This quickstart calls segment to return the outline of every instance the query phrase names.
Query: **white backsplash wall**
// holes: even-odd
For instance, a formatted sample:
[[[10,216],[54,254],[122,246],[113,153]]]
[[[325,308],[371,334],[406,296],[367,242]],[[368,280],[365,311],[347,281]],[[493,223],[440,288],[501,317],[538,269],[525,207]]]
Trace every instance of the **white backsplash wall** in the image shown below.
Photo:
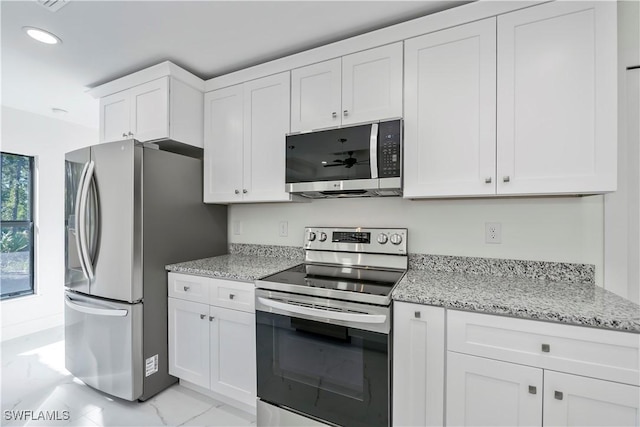
[[[302,246],[305,226],[407,227],[409,237],[408,246],[409,252],[415,253],[594,264],[596,268],[596,283],[602,284],[603,262],[603,196],[561,197],[413,200],[398,198],[369,198],[316,200],[306,203],[237,204],[229,207],[229,243]],[[485,244],[485,225],[488,221],[502,223],[502,244]],[[279,237],[281,221],[287,221],[288,237]]]

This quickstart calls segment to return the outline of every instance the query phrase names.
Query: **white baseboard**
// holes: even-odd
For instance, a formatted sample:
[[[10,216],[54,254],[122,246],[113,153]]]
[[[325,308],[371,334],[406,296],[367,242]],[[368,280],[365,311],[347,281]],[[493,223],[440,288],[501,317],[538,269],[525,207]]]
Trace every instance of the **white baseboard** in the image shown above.
[[[30,320],[27,321],[9,325],[2,325],[0,336],[0,341],[4,341],[23,336],[58,326],[64,325],[64,317],[63,313],[54,315]]]
[[[256,405],[252,406],[245,404],[247,403],[237,401],[226,396],[215,392],[208,389],[181,379],[180,380],[180,385],[199,393],[234,407],[255,416],[256,414]]]

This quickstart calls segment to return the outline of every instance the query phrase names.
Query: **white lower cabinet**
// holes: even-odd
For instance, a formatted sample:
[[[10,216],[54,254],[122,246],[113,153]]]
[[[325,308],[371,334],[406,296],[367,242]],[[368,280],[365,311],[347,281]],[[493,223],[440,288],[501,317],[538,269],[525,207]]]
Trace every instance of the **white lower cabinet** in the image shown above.
[[[444,332],[445,312],[443,308],[394,301],[393,312],[393,412],[393,426],[443,426],[444,408],[444,365],[445,349]]]
[[[456,426],[542,426],[543,382],[543,369],[451,352],[447,353],[447,404],[446,413],[447,425]]]
[[[209,310],[210,330],[210,389],[251,406],[256,406],[256,371],[255,348],[255,314],[234,310],[211,306]]]
[[[168,298],[169,338],[169,373],[182,379],[203,387],[209,387],[210,367],[209,325],[208,321],[209,305],[174,298]]]
[[[640,338],[635,334],[466,312],[447,310],[447,381],[446,424],[472,426],[640,426],[640,381],[639,372]]]
[[[174,273],[169,273],[169,373],[187,382],[212,392],[215,397],[241,403],[243,408],[256,406],[256,378],[255,315],[253,302],[254,288],[253,283],[249,283],[187,275]]]

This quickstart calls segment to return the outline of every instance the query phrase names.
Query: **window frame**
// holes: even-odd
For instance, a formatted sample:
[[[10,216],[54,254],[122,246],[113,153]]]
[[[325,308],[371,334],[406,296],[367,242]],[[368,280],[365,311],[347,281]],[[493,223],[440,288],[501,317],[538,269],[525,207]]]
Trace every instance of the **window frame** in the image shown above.
[[[37,294],[36,279],[36,237],[35,233],[36,229],[35,221],[36,215],[36,198],[35,194],[36,166],[36,157],[31,155],[15,153],[6,151],[1,151],[0,156],[9,155],[22,157],[28,159],[29,167],[29,218],[26,220],[0,220],[0,224],[18,227],[28,227],[30,236],[29,243],[29,255],[30,283],[30,289],[6,294],[0,292],[0,301],[4,302],[18,298],[32,296]]]

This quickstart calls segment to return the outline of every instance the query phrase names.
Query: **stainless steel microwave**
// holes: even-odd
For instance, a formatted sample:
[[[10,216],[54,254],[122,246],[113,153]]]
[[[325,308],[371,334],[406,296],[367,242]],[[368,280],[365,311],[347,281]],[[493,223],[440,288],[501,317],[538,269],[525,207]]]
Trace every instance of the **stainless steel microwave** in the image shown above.
[[[402,133],[403,123],[401,119],[390,120],[314,132],[286,135],[286,191],[311,198],[379,196],[402,196]]]

